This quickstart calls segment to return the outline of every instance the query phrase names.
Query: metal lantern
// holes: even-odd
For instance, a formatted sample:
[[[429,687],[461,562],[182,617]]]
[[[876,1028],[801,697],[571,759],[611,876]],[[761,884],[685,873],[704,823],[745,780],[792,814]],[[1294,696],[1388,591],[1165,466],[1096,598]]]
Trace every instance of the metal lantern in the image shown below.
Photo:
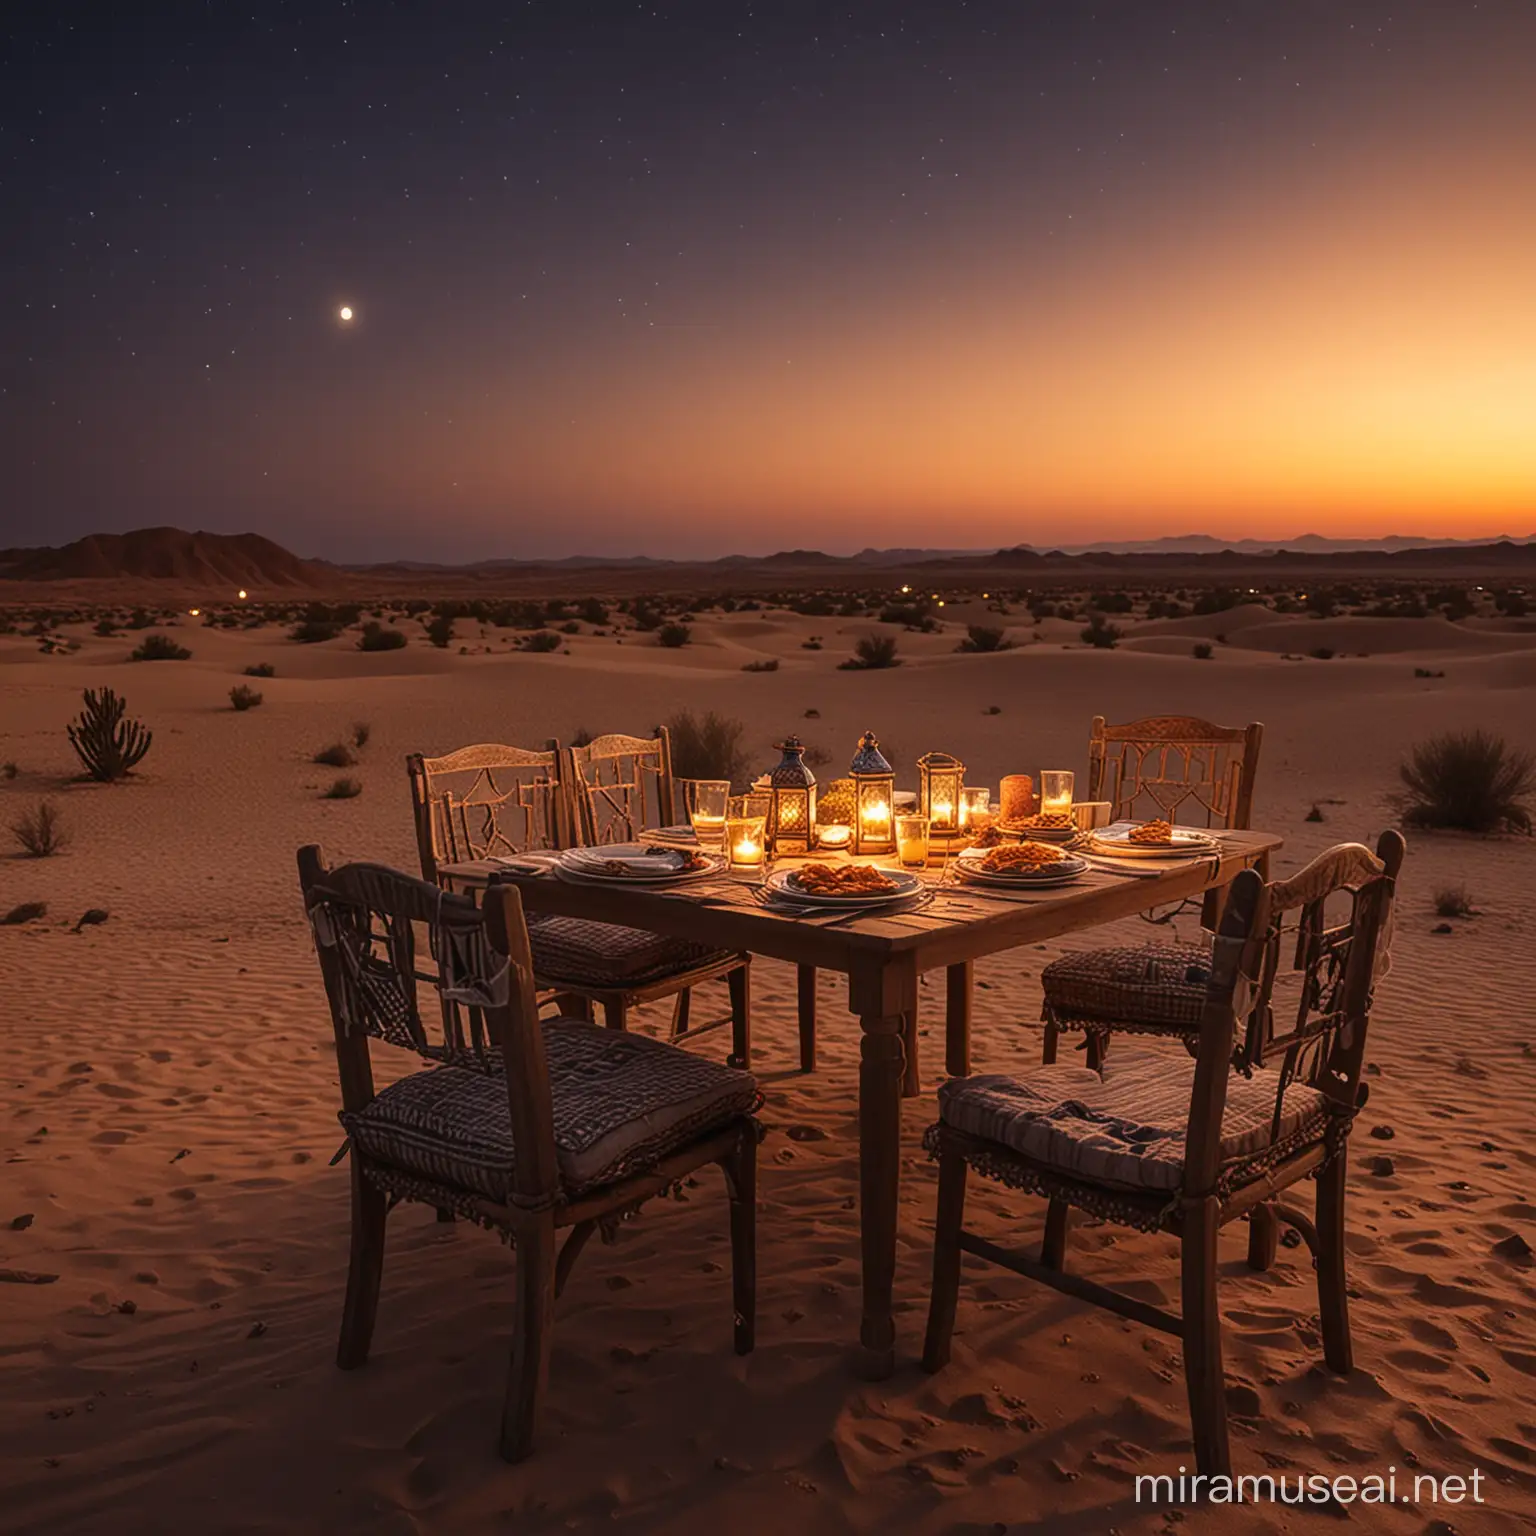
[[[856,855],[889,854],[895,850],[894,821],[894,775],[891,765],[879,750],[877,738],[872,731],[866,731],[849,767],[853,783],[852,852]]]
[[[768,775],[770,806],[768,821],[768,837],[776,855],[806,854],[815,847],[817,841],[815,776],[803,760],[804,747],[798,737],[792,735],[776,747],[782,754],[781,760]]]
[[[961,794],[964,784],[965,764],[951,754],[933,751],[919,759],[919,811],[929,818],[931,837],[953,837],[959,833]]]

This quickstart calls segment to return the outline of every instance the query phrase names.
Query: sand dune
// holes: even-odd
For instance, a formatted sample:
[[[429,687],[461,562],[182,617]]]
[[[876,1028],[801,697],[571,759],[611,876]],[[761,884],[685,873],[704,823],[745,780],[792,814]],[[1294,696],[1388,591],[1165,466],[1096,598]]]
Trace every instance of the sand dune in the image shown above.
[[[868,622],[774,614],[699,620],[693,646],[671,653],[638,636],[570,636],[568,656],[508,652],[509,633],[462,624],[454,646],[364,656],[347,640],[303,648],[276,630],[177,629],[191,662],[130,665],[125,642],[76,629],[77,653],[39,657],[34,642],[0,638],[5,820],[46,792],[61,806],[75,842],[55,860],[0,859],[0,907],[46,900],[46,920],[0,931],[0,1014],[9,1068],[0,1084],[0,1265],[59,1277],[0,1289],[0,1465],[8,1532],[637,1530],[1158,1532],[1175,1527],[1132,1502],[1132,1476],[1190,1457],[1177,1344],[993,1270],[967,1270],[954,1364],[932,1379],[916,1367],[927,1295],[934,1180],[918,1139],[932,1116],[942,984],[924,987],[926,1097],[906,1104],[896,1377],[865,1386],[846,1369],[858,1315],[856,1035],[838,985],[824,977],[821,1071],[793,1073],[792,975],[761,963],[754,981],[759,1067],[768,1096],[761,1182],[759,1349],[744,1361],[730,1354],[723,1200],[707,1185],[657,1207],[581,1263],[561,1306],[545,1435],[535,1459],[511,1470],[494,1457],[515,1260],[489,1236],[406,1208],[393,1217],[376,1354],[367,1371],[343,1376],[330,1363],[346,1258],[346,1171],[326,1166],[340,1139],[328,1020],[294,885],[293,848],[318,839],[332,858],[413,859],[402,755],[488,738],[534,743],[583,728],[645,731],[683,705],[742,718],[755,762],[789,729],[845,762],[863,728],[877,728],[903,773],[929,748],[958,752],[975,780],[1082,761],[1089,716],[1181,711],[1267,725],[1255,820],[1284,834],[1283,873],[1334,839],[1374,834],[1406,746],[1434,729],[1489,724],[1536,748],[1536,650],[1466,648],[1432,681],[1413,678],[1414,650],[1348,663],[1285,664],[1245,620],[1205,663],[1169,627],[1111,653],[1047,638],[994,656],[954,653],[974,604],[933,636],[898,634],[905,665],[882,673],[837,671]],[[1536,1296],[1531,1271],[1492,1252],[1513,1231],[1536,1240],[1528,1109],[1536,1100],[1534,846],[1529,840],[1416,837],[1408,858],[1393,971],[1381,987],[1371,1045],[1371,1096],[1352,1151],[1351,1257],[1358,1370],[1344,1381],[1320,1370],[1315,1291],[1303,1250],[1285,1249],[1270,1275],[1249,1276],[1236,1233],[1223,1253],[1227,1370],[1239,1468],[1364,1473],[1391,1463],[1487,1477],[1486,1506],[1358,1512],[1364,1530],[1525,1531],[1536,1492]],[[118,686],[157,735],[137,782],[80,786],[63,732],[83,686]],[[1038,1059],[1038,974],[1055,945],[978,967],[976,1061],[991,1068]],[[1177,1303],[1177,1261],[1170,1241],[1085,1222],[1075,1254],[1081,1269],[1162,1303]],[[372,725],[353,802],[317,798],[333,774],[308,758],[357,719]],[[974,1219],[1001,1241],[1037,1241],[1041,1204],[978,1182]],[[1437,934],[1430,893],[1465,881],[1480,915]],[[258,660],[277,665],[260,709],[234,714],[226,692]],[[1286,1511],[1246,1511],[1220,1523],[1238,1532],[1295,1529]],[[88,906],[111,911],[105,924],[69,931]],[[777,673],[740,672],[757,655],[781,658]],[[1324,622],[1268,622],[1322,636]]]

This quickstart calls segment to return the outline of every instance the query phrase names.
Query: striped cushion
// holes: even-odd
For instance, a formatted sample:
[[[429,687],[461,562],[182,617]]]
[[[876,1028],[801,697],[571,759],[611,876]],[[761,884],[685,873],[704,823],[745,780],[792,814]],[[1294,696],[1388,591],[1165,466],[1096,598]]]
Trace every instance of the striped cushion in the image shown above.
[[[541,983],[571,982],[575,984],[625,986],[661,979],[667,975],[729,958],[731,952],[639,929],[562,916],[544,916],[530,921],[529,932],[535,971]]]
[[[755,1080],[747,1073],[723,1067],[664,1042],[643,1035],[610,1031],[584,1021],[547,1020],[544,1035],[552,1095],[556,1150],[563,1188],[568,1196],[612,1182],[649,1165],[681,1145],[753,1109],[759,1099]],[[369,1158],[432,1181],[474,1191],[498,1202],[507,1198],[515,1160],[505,1078],[451,1065],[413,1074],[386,1088],[363,1110],[340,1115],[356,1150]]]
[[[1115,1046],[1101,1074],[1080,1065],[1055,1064],[1033,1068],[1024,1076],[982,1075],[949,1080],[939,1089],[940,1120],[962,1132],[1003,1145],[1036,1163],[1085,1182],[1137,1190],[1175,1190],[1181,1185],[1195,1063],[1179,1051]],[[1278,1079],[1273,1071],[1256,1070],[1251,1079],[1229,1076],[1220,1155],[1224,1165],[1254,1158],[1269,1150]],[[1326,1116],[1323,1094],[1301,1083],[1286,1089],[1278,1140],[1284,1141],[1315,1129],[1320,1137]]]
[[[1169,944],[1099,949],[1062,957],[1044,968],[1041,978],[1048,1010],[1060,1021],[1097,1021],[1167,1027],[1172,1030],[1199,1028],[1210,968],[1209,946]]]

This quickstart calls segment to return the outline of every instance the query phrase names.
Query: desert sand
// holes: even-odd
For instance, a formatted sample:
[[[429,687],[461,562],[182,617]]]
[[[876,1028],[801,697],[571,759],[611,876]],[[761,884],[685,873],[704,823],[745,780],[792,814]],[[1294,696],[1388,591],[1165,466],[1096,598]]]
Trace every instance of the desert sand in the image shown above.
[[[755,761],[791,729],[843,765],[868,726],[894,751],[901,785],[927,749],[958,752],[975,782],[1083,761],[1089,718],[1180,712],[1267,726],[1254,823],[1284,834],[1283,874],[1335,840],[1374,838],[1406,747],[1436,730],[1485,726],[1536,749],[1536,632],[1491,621],[1308,619],[1257,610],[1132,626],[1116,651],[1082,648],[1069,621],[1009,619],[1023,645],[996,655],[954,653],[979,604],[950,606],[939,634],[900,636],[904,666],[868,674],[835,669],[870,622],[766,612],[702,616],[686,649],[665,652],[644,636],[572,635],[565,655],[514,654],[502,633],[461,621],[455,644],[363,655],[352,637],[301,647],[282,629],[175,628],[191,661],[129,664],[134,637],[67,627],[79,650],[43,656],[31,638],[0,636],[0,788],[6,823],[45,794],[60,806],[72,844],[56,859],[0,858],[0,908],[46,901],[44,920],[0,929],[0,1267],[58,1277],[48,1284],[0,1284],[0,1526],[18,1533],[640,1531],[822,1532],[1295,1530],[1307,1515],[1286,1509],[1157,1511],[1133,1504],[1133,1474],[1193,1465],[1177,1343],[993,1269],[966,1268],[954,1363],[931,1379],[917,1365],[928,1293],[934,1174],[919,1145],[940,1067],[941,978],[926,986],[924,1097],[905,1102],[896,1375],[865,1385],[847,1366],[858,1320],[856,1029],[834,978],[823,978],[820,1070],[794,1070],[793,975],[756,963],[754,1064],[767,1096],[760,1195],[758,1348],[744,1360],[731,1354],[724,1199],[714,1186],[651,1207],[608,1248],[590,1249],[561,1302],[548,1407],[534,1459],[508,1468],[493,1449],[509,1342],[512,1255],[490,1235],[407,1206],[392,1217],[379,1326],[369,1367],[343,1375],[331,1363],[347,1255],[348,1201],[329,1020],[299,904],[293,850],[317,840],[330,858],[415,862],[403,757],[490,739],[533,745],[583,729],[646,731],[682,706],[743,718]],[[1528,839],[1411,836],[1391,973],[1379,990],[1370,1044],[1372,1094],[1352,1144],[1350,1230],[1357,1370],[1345,1380],[1324,1372],[1306,1249],[1285,1247],[1270,1274],[1246,1272],[1241,1226],[1228,1233],[1223,1270],[1226,1364],[1238,1471],[1484,1473],[1482,1506],[1354,1509],[1360,1530],[1529,1531],[1536,1504],[1536,1271],[1491,1251],[1514,1232],[1535,1240],[1536,848]],[[974,1058],[980,1070],[1039,1060],[1039,973],[1055,946],[980,964]],[[86,686],[123,690],[156,739],[136,778],[111,787],[82,784],[63,732]],[[1076,1267],[1166,1306],[1178,1303],[1174,1243],[1084,1221],[1073,1242]],[[1044,1205],[973,1179],[973,1218],[1003,1241],[1037,1241]],[[320,799],[334,773],[309,761],[356,720],[371,724],[356,800]],[[260,709],[232,712],[227,692],[251,663],[273,663]],[[1464,882],[1478,913],[1439,933],[1431,893]],[[1136,921],[1063,942],[1087,945],[1165,933]],[[1193,659],[1191,642],[1220,636],[1211,661]]]

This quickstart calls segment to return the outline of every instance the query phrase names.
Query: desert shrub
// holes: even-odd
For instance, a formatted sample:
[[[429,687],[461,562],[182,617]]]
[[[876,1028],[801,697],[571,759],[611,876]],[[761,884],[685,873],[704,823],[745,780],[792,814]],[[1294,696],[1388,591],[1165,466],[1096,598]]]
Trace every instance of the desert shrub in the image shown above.
[[[338,742],[317,751],[311,760],[319,765],[341,768],[351,766],[357,761],[353,753],[345,743]]]
[[[583,747],[589,745],[594,739],[593,733],[585,727],[580,727],[572,735],[568,744],[573,747]]]
[[[1012,648],[1012,643],[1008,640],[1005,628],[996,626],[970,625],[968,629],[967,638],[957,646],[957,651],[972,653],[986,653],[1003,651]]]
[[[51,801],[42,800],[32,809],[23,813],[11,826],[13,837],[26,855],[33,858],[44,858],[53,856],[61,851],[69,841],[68,834],[64,831],[57,807]]]
[[[538,654],[554,652],[560,649],[562,642],[559,635],[552,631],[545,629],[527,635],[520,643],[520,648],[526,651]]]
[[[1447,828],[1483,833],[1504,829],[1531,832],[1533,821],[1529,800],[1536,792],[1536,762],[1530,754],[1515,751],[1500,737],[1480,730],[1442,733],[1414,746],[1399,772],[1405,789],[1398,796],[1405,824],[1425,828]]]
[[[819,638],[813,637],[801,642],[801,648],[812,651],[819,651],[823,649],[823,643]]]
[[[776,672],[780,665],[778,658],[771,659],[762,659],[746,663],[742,666],[741,670],[750,673],[763,673]]]
[[[878,615],[879,622],[905,625],[909,628],[920,629],[933,627],[930,609],[927,601],[917,603],[890,603],[881,608]]]
[[[384,625],[375,619],[364,623],[358,642],[358,649],[367,652],[384,652],[404,648],[408,643],[407,636],[401,631]]]
[[[1133,600],[1128,593],[1121,591],[1094,592],[1091,599],[1091,606],[1101,612],[1127,614],[1133,610]]]
[[[126,718],[126,701],[108,687],[100,691],[85,690],[83,696],[85,706],[77,720],[66,728],[70,743],[91,778],[99,782],[111,782],[127,775],[145,756],[152,742],[152,732],[139,721]]]
[[[260,663],[245,667],[244,676],[259,678],[270,678],[276,675],[276,667],[269,663]]]
[[[1303,820],[1310,823],[1321,823],[1325,821],[1325,816],[1318,804],[1314,803]]]
[[[157,661],[190,659],[192,652],[178,643],[171,636],[156,632],[147,635],[144,639],[129,655],[132,661]]]
[[[687,645],[691,638],[691,627],[680,623],[669,623],[660,627],[657,633],[658,644],[667,648],[679,648]]]
[[[1495,592],[1495,605],[1497,610],[1509,617],[1525,617],[1529,611],[1526,597],[1523,593],[1514,591]]]
[[[323,793],[322,798],[329,800],[339,800],[355,798],[362,793],[362,782],[352,777],[339,777],[333,781]]]
[[[330,620],[307,619],[296,624],[290,632],[290,638],[297,643],[306,644],[321,643],[335,639],[341,632],[341,627]]]
[[[9,760],[0,765],[0,777],[7,781],[12,781],[18,777],[20,772],[18,764],[13,760]]]
[[[1106,622],[1102,614],[1095,613],[1091,616],[1089,624],[1080,632],[1080,637],[1085,644],[1094,648],[1114,648],[1124,632],[1119,626]]]
[[[360,751],[366,747],[371,737],[371,723],[364,721],[357,721],[352,724],[351,731],[351,738],[353,746]]]
[[[680,778],[728,780],[734,784],[743,780],[748,772],[748,757],[742,743],[745,727],[741,721],[709,711],[700,717],[685,709],[667,721],[674,774]]]
[[[40,919],[46,915],[48,909],[46,903],[38,901],[20,903],[8,911],[0,919],[0,926],[16,926]]]
[[[446,649],[453,639],[454,621],[452,614],[439,613],[426,625],[426,636],[430,643],[436,647]]]
[[[1436,888],[1433,894],[1434,913],[1441,918],[1466,918],[1476,915],[1470,894],[1465,885],[1445,885]]]
[[[1192,649],[1192,654],[1195,659],[1209,660],[1213,658],[1213,646],[1207,642],[1201,642],[1194,645]]]
[[[1443,670],[1437,670],[1420,667],[1415,667],[1413,676],[1417,679],[1433,679],[1444,678],[1445,674]]]
[[[867,636],[857,641],[854,657],[839,664],[842,670],[861,670],[884,669],[900,665],[897,655],[897,642],[893,637]]]
[[[994,704],[989,706],[982,712],[986,715],[991,716],[1001,715],[1002,711],[1001,706]]]
[[[649,600],[641,599],[636,601],[631,610],[631,616],[635,629],[643,631],[653,631],[659,628],[663,621],[663,614],[653,606]]]
[[[580,602],[577,609],[579,617],[591,626],[605,626],[609,620],[609,608],[599,600],[594,598],[587,598]]]
[[[581,633],[581,623],[577,620],[567,620],[559,625],[559,628],[562,633],[569,635],[575,635]]]
[[[118,632],[118,625],[112,617],[102,617],[95,622],[94,633],[99,636],[106,637],[115,636]]]
[[[263,704],[263,694],[242,683],[231,688],[229,692],[231,707],[238,712],[244,712]]]
[[[1325,647],[1315,647],[1308,654],[1314,659],[1322,660],[1333,659],[1336,653],[1333,648]]]
[[[837,605],[829,595],[818,593],[793,599],[786,605],[790,611],[803,616],[815,616],[819,617],[832,616],[837,610]]]

